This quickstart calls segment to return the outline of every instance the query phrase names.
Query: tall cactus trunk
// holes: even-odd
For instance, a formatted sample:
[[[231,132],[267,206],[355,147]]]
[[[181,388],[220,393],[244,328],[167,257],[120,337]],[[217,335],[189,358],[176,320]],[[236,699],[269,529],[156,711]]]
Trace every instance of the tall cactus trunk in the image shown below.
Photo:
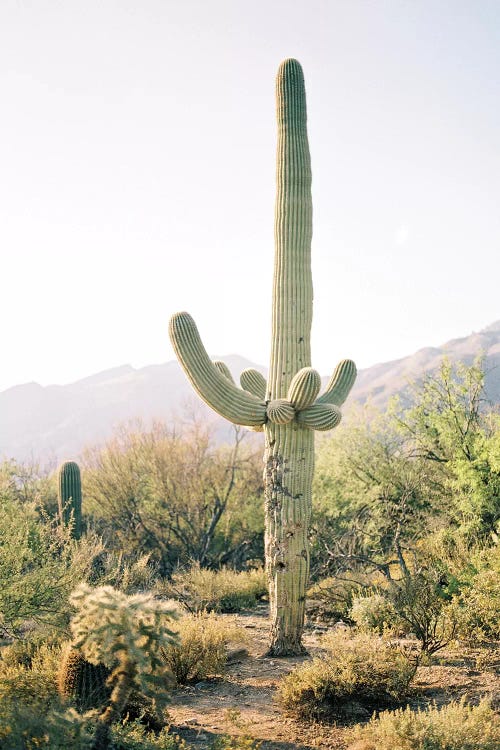
[[[340,422],[340,407],[347,397],[356,377],[356,367],[350,359],[339,363],[323,394],[318,396],[322,379],[311,366],[310,337],[312,318],[312,298],[311,249],[312,227],[311,171],[306,125],[306,101],[302,68],[296,60],[288,59],[279,68],[277,79],[277,117],[278,121],[277,188],[275,223],[275,262],[273,296],[271,361],[268,382],[254,369],[241,373],[239,390],[223,363],[211,361],[204,347],[193,319],[187,312],[173,314],[170,323],[170,337],[180,362],[198,394],[218,413],[234,423],[265,430],[265,448],[266,564],[270,582],[271,636],[270,653],[276,656],[294,655],[303,652],[301,641],[305,609],[305,597],[309,571],[308,530],[311,512],[311,491],[314,466],[314,430],[331,430]]]
[[[311,266],[312,212],[310,159],[306,126],[306,106],[304,82],[301,66],[294,60],[286,60],[279,68],[276,84],[278,136],[277,155],[277,189],[275,213],[275,262],[273,292],[272,343],[267,400],[285,399],[294,375],[303,368],[311,365],[310,342],[313,297]],[[309,572],[308,531],[311,512],[311,489],[314,466],[314,433],[294,421],[279,426],[270,421],[265,424],[265,465],[264,476],[266,519],[266,557],[270,588],[271,642],[270,653],[277,656],[300,654],[305,608],[305,595]]]

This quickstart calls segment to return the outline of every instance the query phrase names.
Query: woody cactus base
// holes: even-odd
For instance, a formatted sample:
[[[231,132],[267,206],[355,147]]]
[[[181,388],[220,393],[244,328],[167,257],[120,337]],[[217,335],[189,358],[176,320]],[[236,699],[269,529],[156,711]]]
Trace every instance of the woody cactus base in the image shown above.
[[[196,391],[217,413],[234,423],[262,430],[265,434],[266,565],[270,590],[271,644],[269,653],[275,656],[295,655],[303,651],[301,640],[304,621],[306,588],[309,574],[308,534],[311,509],[311,491],[314,466],[314,430],[330,430],[340,422],[340,407],[348,395],[356,376],[356,368],[352,360],[344,360],[338,365],[323,394],[318,396],[321,383],[319,374],[311,368],[310,337],[312,314],[311,239],[312,229],[311,171],[306,124],[306,101],[302,68],[295,59],[287,59],[279,67],[276,85],[278,133],[277,162],[277,191],[275,217],[275,259],[272,319],[272,345],[268,382],[255,370],[245,370],[240,377],[241,389],[236,385],[223,363],[212,363],[203,346],[193,319],[185,312],[175,314],[170,321],[170,337],[179,360]]]

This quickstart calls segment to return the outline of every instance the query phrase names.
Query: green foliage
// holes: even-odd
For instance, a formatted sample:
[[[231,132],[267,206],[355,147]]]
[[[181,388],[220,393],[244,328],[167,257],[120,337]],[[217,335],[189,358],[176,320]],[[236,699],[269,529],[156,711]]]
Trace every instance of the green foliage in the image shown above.
[[[372,577],[360,571],[353,572],[347,571],[340,576],[334,576],[322,579],[313,585],[307,592],[309,614],[315,616],[320,620],[329,621],[347,620],[355,598],[362,596],[364,592],[368,592],[373,590],[374,581]]]
[[[364,632],[375,631],[381,635],[384,631],[396,629],[401,624],[394,607],[387,597],[379,593],[371,593],[371,594],[354,597],[349,613],[349,617],[356,625],[359,630]]]
[[[119,550],[110,550],[104,549],[92,559],[89,569],[88,582],[93,585],[109,585],[127,594],[140,593],[141,591],[154,590],[158,584],[158,565],[151,560],[152,553],[140,554],[125,554]]]
[[[325,654],[292,670],[282,681],[278,690],[279,701],[284,708],[295,717],[301,719],[322,718],[341,714],[345,705],[354,702],[373,708],[396,702],[402,699],[415,672],[415,667],[411,665],[404,655],[385,641],[366,634],[350,635],[344,628],[326,636],[323,640]]]
[[[51,521],[38,513],[35,503],[31,501],[24,503],[21,511],[17,501],[6,494],[0,494],[0,632],[11,637],[20,637],[26,635],[26,627],[43,626],[66,627],[69,619],[69,608],[64,604],[72,588],[87,575],[90,560],[103,549],[98,539],[90,537],[77,542],[71,539],[70,530],[59,526],[56,521]]]
[[[178,684],[183,684],[219,675],[224,672],[227,658],[227,646],[230,641],[244,641],[244,631],[232,622],[207,613],[186,614],[177,623],[179,643],[173,644],[162,650],[162,657],[174,676]]]
[[[489,549],[484,550],[472,557],[472,562],[475,568],[474,574],[469,580],[469,586],[463,586],[459,596],[460,614],[459,630],[461,636],[470,640],[500,639],[500,544],[498,543]]]
[[[60,654],[60,647],[42,646],[29,654],[29,664],[26,660],[19,648],[2,649],[0,663],[0,747],[4,750],[35,750],[35,748],[47,748],[51,750],[66,750],[70,748],[88,747],[88,743],[79,740],[86,734],[88,741],[89,735],[75,716],[65,717],[57,694],[56,677]],[[25,648],[24,656],[28,653]]]
[[[127,556],[149,554],[162,575],[169,575],[179,564],[186,565],[195,560],[203,566],[215,566],[229,562],[238,566],[262,553],[263,514],[259,497],[262,483],[262,470],[252,450],[243,444],[243,436],[237,432],[232,446],[217,446],[208,429],[195,425],[182,431],[157,423],[148,431],[141,428],[123,428],[103,447],[90,450],[85,455],[84,487],[86,502],[105,538],[108,550],[115,548]]]
[[[451,519],[468,538],[487,535],[495,531],[500,515],[500,440],[498,415],[486,408],[484,393],[484,370],[480,359],[470,366],[443,359],[438,373],[425,374],[421,384],[414,384],[410,394],[410,409],[397,404],[393,406],[394,417],[413,448],[413,453],[434,466],[436,479],[442,493],[450,502],[449,512]]]
[[[257,603],[267,592],[267,578],[265,572],[262,568],[246,571],[238,572],[225,568],[216,571],[202,568],[196,564],[184,571],[179,571],[173,574],[171,580],[166,586],[167,594],[180,600],[190,611],[199,612],[206,610],[211,611],[228,613],[241,611],[242,609],[254,607]]]
[[[488,701],[483,699],[477,706],[466,705],[463,700],[459,703],[452,703],[439,709],[435,707],[415,712],[408,707],[404,710],[386,711],[372,718],[367,726],[359,726],[351,731],[352,744],[348,745],[349,750],[496,750],[500,745],[500,718],[492,709]]]
[[[71,536],[76,539],[80,538],[82,530],[82,497],[80,469],[77,463],[72,461],[66,461],[59,467],[58,474],[58,500],[59,516],[62,524],[71,528]]]
[[[189,750],[186,744],[177,734],[171,734],[168,728],[164,728],[157,732],[148,731],[141,723],[135,721],[115,724],[112,731],[112,742],[113,750]]]
[[[395,566],[404,572],[405,556],[428,527],[429,521],[438,516],[441,509],[441,502],[433,477],[434,469],[426,462],[412,455],[412,449],[403,436],[396,422],[385,414],[377,413],[368,406],[351,414],[349,423],[340,427],[333,437],[321,442],[318,450],[316,474],[313,488],[315,509],[313,519],[314,536],[312,567],[314,575],[323,577],[362,567],[366,570],[379,570],[389,579]]]
[[[431,567],[419,570],[406,576],[395,584],[389,594],[391,602],[399,619],[406,623],[408,630],[415,634],[421,645],[422,651],[427,654],[432,654],[446,646],[457,634],[458,626],[458,612],[451,602],[451,598],[446,589],[446,582],[442,579],[440,571]]]

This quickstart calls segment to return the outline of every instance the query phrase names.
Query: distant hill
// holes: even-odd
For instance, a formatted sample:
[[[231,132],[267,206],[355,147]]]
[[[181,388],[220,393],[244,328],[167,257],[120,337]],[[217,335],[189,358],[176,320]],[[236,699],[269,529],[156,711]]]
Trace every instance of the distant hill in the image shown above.
[[[100,443],[109,438],[118,424],[139,418],[147,424],[153,419],[168,421],[181,418],[189,404],[198,414],[210,413],[194,394],[177,362],[172,362],[136,369],[127,365],[102,372],[64,386],[54,385],[43,387],[36,383],[29,383],[13,387],[0,393],[0,457],[39,461],[53,464],[66,458],[77,458],[84,445]],[[365,402],[369,397],[374,405],[383,407],[391,396],[404,388],[408,381],[437,368],[443,356],[469,363],[481,352],[485,357],[487,397],[493,402],[500,403],[500,320],[480,332],[448,342],[437,348],[425,348],[408,357],[376,365],[360,371],[349,401]],[[265,374],[266,369],[236,355],[223,357],[236,378],[244,368],[255,367]],[[230,433],[221,421],[216,428],[221,439]]]

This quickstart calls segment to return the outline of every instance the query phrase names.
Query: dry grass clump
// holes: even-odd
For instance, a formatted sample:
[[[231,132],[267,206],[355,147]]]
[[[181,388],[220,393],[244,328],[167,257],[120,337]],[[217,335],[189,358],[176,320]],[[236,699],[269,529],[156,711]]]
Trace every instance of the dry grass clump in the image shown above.
[[[244,642],[246,635],[242,628],[238,628],[234,623],[227,620],[223,620],[212,613],[197,613],[184,615],[176,624],[180,643],[171,645],[162,652],[163,658],[179,685],[223,674],[227,658],[227,646],[230,641]]]
[[[167,586],[168,594],[181,601],[190,611],[199,612],[204,610],[227,613],[237,612],[243,609],[255,606],[260,598],[267,593],[267,579],[264,569],[238,572],[226,568],[216,571],[202,568],[195,565],[188,570],[175,573],[172,577],[171,583]]]
[[[358,726],[350,732],[352,743],[348,746],[348,750],[497,750],[500,746],[500,718],[492,709],[488,701],[484,700],[477,706],[466,705],[463,700],[459,703],[452,703],[439,710],[435,707],[415,712],[408,707],[404,710],[386,711],[375,717],[365,726]]]
[[[365,634],[351,635],[345,629],[325,636],[322,644],[325,649],[325,654],[292,670],[283,680],[278,692],[279,701],[286,710],[297,718],[306,719],[354,715],[358,709],[362,711],[397,702],[402,699],[415,672],[415,668],[402,653],[382,639]]]

